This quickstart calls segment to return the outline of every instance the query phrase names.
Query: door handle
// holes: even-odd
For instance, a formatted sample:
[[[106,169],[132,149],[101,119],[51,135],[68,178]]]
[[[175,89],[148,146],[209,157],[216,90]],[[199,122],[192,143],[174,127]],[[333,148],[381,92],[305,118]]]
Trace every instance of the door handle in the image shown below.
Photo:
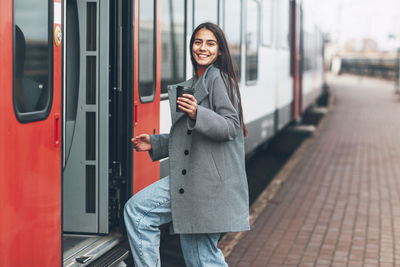
[[[138,122],[138,104],[139,103],[135,102],[134,107],[134,126],[137,126]]]
[[[55,146],[61,145],[60,144],[60,114],[58,113],[57,112],[54,116],[54,142]]]

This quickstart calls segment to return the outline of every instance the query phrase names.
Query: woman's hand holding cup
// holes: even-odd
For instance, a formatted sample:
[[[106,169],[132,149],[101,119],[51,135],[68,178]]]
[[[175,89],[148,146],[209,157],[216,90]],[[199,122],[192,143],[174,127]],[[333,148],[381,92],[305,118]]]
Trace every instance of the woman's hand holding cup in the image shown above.
[[[179,112],[186,112],[190,118],[194,120],[196,119],[197,111],[197,101],[195,97],[193,96],[194,92],[193,88],[187,87],[178,86],[177,89],[177,107],[176,111]]]

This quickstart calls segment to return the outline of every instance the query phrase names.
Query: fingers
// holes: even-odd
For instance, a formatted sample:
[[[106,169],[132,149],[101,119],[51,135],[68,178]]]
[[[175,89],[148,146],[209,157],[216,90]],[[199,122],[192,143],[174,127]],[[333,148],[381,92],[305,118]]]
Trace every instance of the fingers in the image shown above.
[[[197,103],[197,101],[195,97],[193,95],[189,94],[183,94],[183,96],[182,94],[183,98],[185,98],[189,99],[193,102]]]
[[[145,144],[149,144],[150,142],[150,138],[148,134],[141,134],[131,139],[132,145],[133,143],[133,148],[137,150],[135,151],[142,151],[141,147]]]
[[[147,134],[141,134],[137,136],[134,138],[141,139],[147,139],[149,135]]]
[[[197,105],[197,101],[195,97],[193,95],[189,94],[183,94],[183,96],[178,98],[178,100],[188,103],[192,105]]]
[[[195,112],[197,108],[196,106],[183,102],[179,101],[177,101],[178,105],[179,108],[185,112],[190,114],[191,113]]]
[[[139,145],[139,143],[137,139],[136,138],[132,138],[131,140],[133,145],[133,148],[137,150],[135,151],[138,151]]]
[[[188,114],[190,118],[195,119],[196,119],[197,109],[197,101],[194,96],[193,96],[189,94],[183,94],[184,97],[178,97],[177,104],[180,109]]]
[[[188,108],[186,108],[180,105],[177,106],[183,111],[189,114],[189,117],[191,112],[192,114],[192,110]]]
[[[144,151],[148,151],[152,148],[150,140],[150,135],[146,134],[140,134],[133,138],[131,138],[131,141],[134,149],[138,152]]]
[[[177,103],[181,106],[187,110],[185,110],[183,111],[191,110],[195,111],[197,108],[197,100],[192,95],[188,94],[183,94],[184,97],[179,97]]]
[[[184,108],[188,110],[189,110],[194,106],[191,104],[186,102],[180,101],[178,100],[177,102],[179,106]]]
[[[138,141],[141,140],[139,141],[144,141],[148,142],[150,139],[148,134],[141,134],[131,139],[132,142]]]

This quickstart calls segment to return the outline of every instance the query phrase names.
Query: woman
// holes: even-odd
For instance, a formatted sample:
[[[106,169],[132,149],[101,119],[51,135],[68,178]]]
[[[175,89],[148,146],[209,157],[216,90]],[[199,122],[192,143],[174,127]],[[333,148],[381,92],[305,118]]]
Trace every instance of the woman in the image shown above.
[[[227,266],[222,253],[216,246],[222,232],[232,232],[249,230],[248,189],[244,161],[244,137],[247,133],[243,120],[240,96],[238,85],[226,39],[222,31],[217,25],[210,23],[203,23],[195,29],[190,40],[191,60],[196,74],[192,79],[170,87],[168,91],[172,118],[172,125],[169,134],[151,135],[143,134],[132,139],[134,148],[138,151],[148,151],[153,161],[169,157],[170,175],[154,183],[136,194],[126,203],[124,216],[129,240],[136,266],[160,266],[159,253],[160,234],[158,227],[162,224],[171,222],[171,231],[180,235],[182,251],[187,266]],[[186,94],[176,100],[176,89],[177,85],[194,87],[194,96]],[[184,112],[176,112],[176,106]]]

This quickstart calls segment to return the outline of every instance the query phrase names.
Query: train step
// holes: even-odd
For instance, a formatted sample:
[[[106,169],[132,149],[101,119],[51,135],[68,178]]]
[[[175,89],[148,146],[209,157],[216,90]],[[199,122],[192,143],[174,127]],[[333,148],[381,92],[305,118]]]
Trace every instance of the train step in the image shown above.
[[[76,244],[69,244],[65,242],[64,246],[70,245],[72,247],[64,253],[64,259],[63,266],[68,267],[101,266],[120,266],[118,265],[92,265],[104,259],[118,259],[120,253],[124,254],[122,250],[116,250],[124,240],[123,236],[118,232],[114,232],[104,236],[93,236],[86,238],[89,240],[85,240],[84,236],[81,236],[82,238],[81,242]],[[75,235],[69,235],[65,234],[65,238],[69,238],[74,237],[77,239]],[[126,248],[125,251],[129,251]],[[127,255],[123,257],[127,258]],[[123,259],[118,261],[121,262]]]
[[[103,256],[94,262],[88,265],[88,267],[124,267],[128,266],[124,263],[124,261],[129,255],[129,251],[123,248],[119,247],[115,247],[115,248],[108,252]]]

